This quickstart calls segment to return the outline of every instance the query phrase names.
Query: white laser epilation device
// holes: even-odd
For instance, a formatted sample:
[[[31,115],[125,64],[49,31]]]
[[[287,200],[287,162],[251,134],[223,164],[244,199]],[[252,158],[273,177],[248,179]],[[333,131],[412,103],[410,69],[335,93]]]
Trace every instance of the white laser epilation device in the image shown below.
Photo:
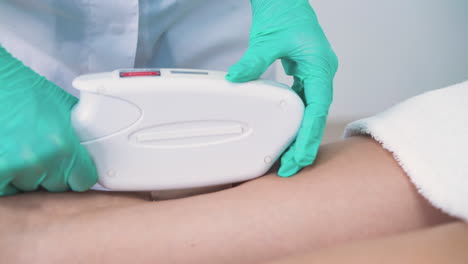
[[[287,86],[272,81],[260,80],[243,83],[231,83],[225,80],[225,72],[178,69],[131,69],[80,76],[73,81],[73,86],[80,91],[80,100],[72,112],[72,123],[81,140],[93,159],[97,168],[100,185],[109,190],[122,191],[149,191],[182,189],[218,185],[246,181],[265,174],[295,137],[303,117],[304,105],[300,98]]]

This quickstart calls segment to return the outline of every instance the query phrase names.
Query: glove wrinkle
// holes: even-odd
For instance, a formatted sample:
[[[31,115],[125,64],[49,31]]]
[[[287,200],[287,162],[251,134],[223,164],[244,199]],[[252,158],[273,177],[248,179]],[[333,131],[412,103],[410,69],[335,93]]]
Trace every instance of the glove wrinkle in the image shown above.
[[[71,124],[71,110],[78,100],[56,85],[33,71],[8,53],[4,48],[0,46],[0,121],[2,125],[0,129],[0,188],[0,196],[14,194],[20,191],[35,191],[41,186],[50,191],[66,191],[70,189],[87,190],[97,182],[97,175],[95,167],[86,150],[81,147],[79,140]],[[70,182],[69,175],[73,175],[73,182]],[[79,187],[70,186],[79,182]],[[75,162],[82,159],[87,162]]]
[[[226,77],[229,81],[236,82],[250,81],[259,78],[275,60],[280,59],[286,74],[294,77],[294,83],[292,88],[300,97],[306,106],[302,123],[295,142],[286,150],[281,160],[281,166],[278,174],[283,177],[288,177],[297,173],[300,169],[313,163],[316,157],[322,138],[330,105],[333,99],[333,79],[338,68],[338,59],[319,23],[315,12],[307,0],[251,0],[253,18],[250,36],[249,48],[240,61],[229,69],[229,73]]]

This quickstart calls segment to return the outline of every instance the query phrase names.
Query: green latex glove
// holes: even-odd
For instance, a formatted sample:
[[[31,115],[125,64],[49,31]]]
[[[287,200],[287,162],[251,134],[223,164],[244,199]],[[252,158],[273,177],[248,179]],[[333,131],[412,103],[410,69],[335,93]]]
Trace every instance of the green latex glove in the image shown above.
[[[281,59],[286,74],[294,76],[294,83],[292,88],[302,99],[306,106],[303,120],[295,141],[283,155],[281,159],[281,165],[278,175],[284,177],[292,176],[304,167],[313,163],[316,157],[326,123],[328,112],[333,96],[333,79],[338,67],[338,60],[327,39],[308,0],[251,0],[253,19],[250,35],[249,48],[239,62],[231,67],[226,79],[233,82],[244,82],[259,78],[275,60]]]
[[[85,149],[80,145],[79,140],[71,125],[70,112],[77,99],[46,79],[25,66],[18,60],[11,55],[0,45],[0,186],[0,196],[9,195],[22,191],[34,191],[40,186],[51,192],[60,192],[68,190],[81,191],[87,190],[97,182],[97,173],[93,163]]]

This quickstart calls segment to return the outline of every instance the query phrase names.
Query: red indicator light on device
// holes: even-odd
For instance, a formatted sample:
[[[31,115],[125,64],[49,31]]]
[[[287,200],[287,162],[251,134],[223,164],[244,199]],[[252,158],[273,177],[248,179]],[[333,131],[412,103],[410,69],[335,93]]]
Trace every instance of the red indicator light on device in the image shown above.
[[[120,73],[120,77],[135,77],[152,76],[159,76],[161,75],[160,71],[135,71],[133,72],[122,72]]]

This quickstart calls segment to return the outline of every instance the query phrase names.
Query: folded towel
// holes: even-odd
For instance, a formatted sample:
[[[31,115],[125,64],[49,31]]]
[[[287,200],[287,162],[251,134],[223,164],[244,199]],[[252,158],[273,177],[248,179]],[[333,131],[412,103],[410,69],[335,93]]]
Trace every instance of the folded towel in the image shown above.
[[[436,207],[451,215],[468,221],[468,81],[447,88],[431,91],[407,100],[383,112],[372,117],[353,122],[346,127],[344,136],[349,137],[355,135],[365,134],[369,135],[382,144],[384,148],[390,151],[422,195]]]

